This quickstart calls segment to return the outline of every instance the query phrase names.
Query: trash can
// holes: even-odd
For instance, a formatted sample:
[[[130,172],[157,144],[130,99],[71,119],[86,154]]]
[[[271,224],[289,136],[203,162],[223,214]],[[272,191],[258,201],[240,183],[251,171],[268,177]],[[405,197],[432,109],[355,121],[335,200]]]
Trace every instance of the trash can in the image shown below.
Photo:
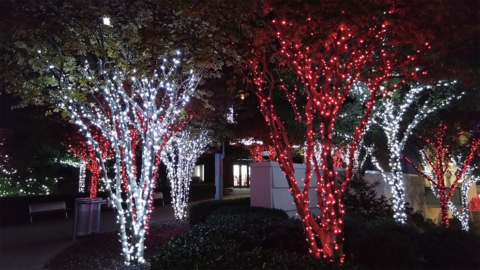
[[[100,221],[100,215],[101,205],[107,201],[100,198],[77,198],[75,201],[75,205],[74,214],[75,218],[74,223],[73,240],[75,240],[77,236],[82,236],[91,234],[99,231]]]

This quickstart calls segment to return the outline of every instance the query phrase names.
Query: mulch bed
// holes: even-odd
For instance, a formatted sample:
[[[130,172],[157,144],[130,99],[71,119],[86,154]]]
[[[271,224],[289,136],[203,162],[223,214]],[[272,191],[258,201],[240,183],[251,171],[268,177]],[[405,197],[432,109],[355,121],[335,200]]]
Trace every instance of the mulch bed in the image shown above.
[[[173,237],[183,234],[188,228],[188,223],[181,221],[171,221],[159,223],[150,224],[149,235],[146,236],[145,244],[146,248],[144,256],[147,264],[135,266],[127,266],[124,264],[118,232],[112,232],[93,235],[80,240],[77,243],[61,252],[51,259],[45,266],[45,270],[90,269],[120,269],[125,270],[150,269],[150,261],[156,252],[156,250]]]

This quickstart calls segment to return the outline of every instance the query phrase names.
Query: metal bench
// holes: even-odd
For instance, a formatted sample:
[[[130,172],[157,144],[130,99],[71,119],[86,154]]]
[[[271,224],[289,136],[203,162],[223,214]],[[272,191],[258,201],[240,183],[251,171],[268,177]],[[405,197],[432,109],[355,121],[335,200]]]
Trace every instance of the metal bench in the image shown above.
[[[41,203],[33,204],[29,204],[29,208],[30,222],[33,223],[32,216],[32,214],[36,213],[47,212],[60,211],[64,211],[65,213],[66,218],[68,218],[68,216],[66,206],[64,201],[58,201],[56,202]]]
[[[164,202],[163,193],[161,192],[155,192],[155,193],[153,197],[154,202],[156,200],[162,200],[162,204],[164,207]]]

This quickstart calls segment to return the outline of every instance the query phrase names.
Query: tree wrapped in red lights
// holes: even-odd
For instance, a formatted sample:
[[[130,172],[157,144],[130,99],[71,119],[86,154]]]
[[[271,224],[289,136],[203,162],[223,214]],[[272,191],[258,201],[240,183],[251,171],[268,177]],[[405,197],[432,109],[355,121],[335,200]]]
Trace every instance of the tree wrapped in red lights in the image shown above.
[[[440,121],[439,126],[434,130],[435,134],[432,138],[421,137],[428,144],[427,149],[421,151],[422,161],[422,169],[418,168],[409,158],[403,157],[413,167],[426,179],[431,183],[432,192],[439,198],[441,209],[441,223],[446,226],[449,226],[448,212],[449,208],[454,214],[460,218],[463,227],[468,230],[468,217],[466,214],[466,198],[463,204],[465,209],[462,209],[463,215],[458,212],[451,201],[451,199],[459,181],[462,180],[462,193],[466,195],[468,189],[476,178],[470,175],[472,169],[471,164],[474,158],[479,154],[480,138],[476,138],[472,139],[469,145],[468,151],[465,157],[456,159],[452,156],[451,149],[462,134],[462,131],[452,138],[447,137],[447,131],[448,127]],[[454,175],[454,179],[451,183],[449,190],[446,183],[447,180],[446,176],[447,172]],[[456,165],[456,170],[451,169],[452,165]],[[461,216],[467,216],[467,220],[462,219]]]
[[[206,1],[198,0],[191,10],[211,19],[213,36],[220,45],[215,52],[228,58],[227,63],[234,64],[250,85],[260,102],[260,109],[266,122],[269,126],[272,143],[275,147],[279,163],[287,179],[298,213],[304,224],[311,253],[317,256],[323,255],[343,259],[343,207],[341,199],[352,177],[353,158],[358,155],[357,146],[375,103],[400,85],[411,79],[417,79],[417,74],[425,75],[433,62],[428,51],[445,47],[429,43],[441,36],[451,36],[453,31],[446,31],[438,36],[438,25],[434,27],[434,22],[441,17],[435,10],[437,6],[424,1],[416,1],[414,6],[402,1],[278,1],[274,0],[230,2],[210,0]],[[332,141],[339,110],[352,92],[353,86],[358,84],[368,89],[362,115],[352,135],[347,158],[346,181],[337,181],[332,154]],[[296,179],[293,167],[291,137],[287,134],[284,121],[278,114],[287,107],[275,107],[274,96],[280,89],[287,98],[295,112],[296,120],[304,124],[306,128],[306,174],[304,179]],[[316,192],[320,217],[315,219],[309,209],[309,191],[312,181],[316,181],[318,186]],[[233,16],[225,16],[227,8],[233,14],[243,14],[238,20]],[[294,74],[294,81],[281,79],[286,75]],[[304,189],[300,190],[296,181],[304,181]],[[468,28],[462,17],[463,26],[455,28],[464,30]],[[321,162],[315,161],[315,155],[320,152]],[[320,143],[319,150],[314,150],[315,140]],[[445,28],[454,29],[449,23]]]
[[[79,133],[77,136],[72,136],[67,138],[66,142],[68,146],[68,151],[72,152],[78,158],[82,161],[86,168],[91,172],[90,185],[90,193],[89,197],[94,198],[97,196],[98,180],[101,174],[101,167],[94,148],[93,145],[89,145]],[[91,132],[94,139],[99,142],[100,151],[102,154],[102,160],[106,161],[111,158],[114,154],[110,148],[110,143],[107,139],[100,135],[98,131]]]
[[[268,69],[268,61],[250,62],[250,71],[253,76],[257,95],[260,101],[260,108],[272,131],[271,138],[274,143],[281,167],[286,176],[299,214],[305,224],[311,253],[343,259],[343,218],[344,212],[341,199],[351,179],[355,153],[364,128],[367,123],[375,103],[407,80],[416,76],[414,63],[420,52],[429,48],[429,43],[425,42],[416,50],[412,51],[403,46],[393,49],[399,42],[391,37],[392,31],[389,20],[381,16],[365,18],[361,28],[345,19],[328,26],[330,30],[326,33],[325,38],[307,42],[306,37],[318,35],[316,28],[323,23],[321,17],[305,18],[305,23],[301,25],[288,21],[280,16],[280,20],[272,20],[272,25],[276,30],[276,37],[281,45],[281,54],[285,56],[284,60],[293,66],[297,76],[297,84],[288,86],[281,78],[278,85],[276,76]],[[354,132],[352,142],[349,146],[345,181],[341,184],[337,182],[332,153],[332,138],[339,109],[349,95],[353,84],[361,81],[369,91],[363,115]],[[303,191],[298,187],[294,172],[289,139],[282,122],[276,114],[272,101],[272,91],[278,88],[283,89],[294,109],[297,120],[303,122],[307,128],[306,159],[306,172]],[[309,191],[312,179],[318,183],[317,195],[320,212],[319,223],[312,215],[309,208]],[[296,97],[300,88],[308,94],[307,101],[302,107],[297,106]],[[314,159],[316,139],[320,142],[321,162]],[[385,9],[385,12],[393,12],[395,9]],[[318,246],[317,237],[322,244]]]

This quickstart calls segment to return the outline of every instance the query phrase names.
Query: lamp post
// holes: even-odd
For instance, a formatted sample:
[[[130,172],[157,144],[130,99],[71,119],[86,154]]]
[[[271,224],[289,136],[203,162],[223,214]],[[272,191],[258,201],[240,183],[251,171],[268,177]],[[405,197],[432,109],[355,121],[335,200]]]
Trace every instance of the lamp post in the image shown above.
[[[262,153],[263,162],[264,161],[269,161],[269,156],[268,151],[264,150]]]

